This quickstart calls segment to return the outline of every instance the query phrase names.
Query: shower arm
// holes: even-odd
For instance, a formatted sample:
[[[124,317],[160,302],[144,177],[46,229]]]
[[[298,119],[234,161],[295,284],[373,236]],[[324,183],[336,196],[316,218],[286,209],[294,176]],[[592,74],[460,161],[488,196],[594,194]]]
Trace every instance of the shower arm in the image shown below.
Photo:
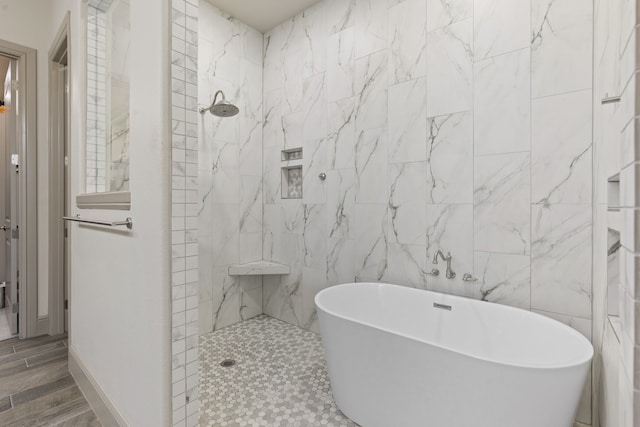
[[[219,90],[215,93],[213,101],[210,106],[211,107],[206,108],[202,108],[200,109],[200,113],[202,114],[211,109],[216,103],[219,94],[220,95],[222,96],[222,101],[226,101],[226,99],[223,91],[221,90]]]

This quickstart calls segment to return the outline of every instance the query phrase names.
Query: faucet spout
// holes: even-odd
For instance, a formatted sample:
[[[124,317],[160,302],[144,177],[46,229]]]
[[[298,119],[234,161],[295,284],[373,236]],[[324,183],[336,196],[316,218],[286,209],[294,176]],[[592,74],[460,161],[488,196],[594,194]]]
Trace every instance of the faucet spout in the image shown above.
[[[438,250],[435,254],[433,260],[433,264],[438,264],[438,257],[441,257],[443,261],[447,261],[447,266],[446,275],[447,279],[453,279],[456,277],[456,273],[452,270],[451,266],[452,260],[452,256],[450,252],[448,252],[446,257],[444,254],[441,250]]]
[[[447,259],[444,254],[441,250],[438,250],[435,254],[433,260],[433,264],[438,264],[438,257],[441,257],[443,261],[447,261]]]

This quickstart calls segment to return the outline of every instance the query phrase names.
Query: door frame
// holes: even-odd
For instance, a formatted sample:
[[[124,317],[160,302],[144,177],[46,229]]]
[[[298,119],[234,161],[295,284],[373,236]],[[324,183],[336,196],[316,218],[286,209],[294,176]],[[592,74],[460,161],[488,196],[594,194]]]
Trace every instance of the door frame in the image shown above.
[[[0,39],[0,54],[18,60],[18,80],[20,84],[18,92],[18,109],[19,119],[18,124],[21,128],[21,139],[18,143],[19,165],[20,171],[19,180],[20,194],[19,207],[20,211],[18,225],[20,246],[19,247],[18,266],[20,274],[19,315],[19,337],[23,339],[36,336],[43,333],[44,322],[38,320],[38,272],[37,169],[37,51],[33,49]]]
[[[70,135],[64,131],[70,132],[70,115],[69,106],[71,98],[70,76],[71,70],[71,51],[70,14],[67,13],[49,51],[49,129],[50,135],[49,158],[49,304],[48,308],[49,326],[49,335],[55,335],[65,333],[65,280],[64,273],[65,267],[69,275],[70,259],[69,254],[70,238],[69,234],[65,246],[65,225],[62,219],[66,212],[70,212],[69,197],[70,191],[68,179],[65,182],[65,154],[67,158],[67,165],[71,165],[70,156]],[[67,62],[66,82],[60,83],[58,74],[61,67],[60,58],[62,50],[66,50]],[[66,106],[64,102],[64,83],[68,89]],[[70,295],[66,295],[66,299],[70,301]],[[66,107],[66,112],[62,107]],[[70,319],[70,310],[68,314]]]

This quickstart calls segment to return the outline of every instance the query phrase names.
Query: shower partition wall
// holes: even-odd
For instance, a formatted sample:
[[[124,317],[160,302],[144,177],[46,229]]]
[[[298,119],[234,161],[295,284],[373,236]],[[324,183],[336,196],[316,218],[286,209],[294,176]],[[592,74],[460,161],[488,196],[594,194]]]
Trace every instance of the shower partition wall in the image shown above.
[[[199,414],[198,377],[198,347],[199,333],[198,312],[199,292],[198,223],[197,183],[198,173],[198,101],[197,97],[198,77],[198,0],[171,0],[172,14],[171,87],[172,153],[171,174],[172,232],[171,241],[172,247],[171,274],[172,327],[171,334],[172,358],[171,374],[172,384],[172,404],[173,426],[198,426]]]

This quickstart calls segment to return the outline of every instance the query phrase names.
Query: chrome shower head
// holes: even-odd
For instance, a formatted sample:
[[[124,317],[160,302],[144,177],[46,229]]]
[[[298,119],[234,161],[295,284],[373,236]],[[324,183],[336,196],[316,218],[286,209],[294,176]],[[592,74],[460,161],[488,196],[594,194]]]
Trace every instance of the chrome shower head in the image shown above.
[[[208,108],[203,108],[199,111],[202,115],[207,111],[214,115],[218,117],[233,117],[239,113],[239,108],[236,106],[226,101],[224,93],[220,90],[215,93],[213,104]],[[218,95],[222,95],[222,99],[218,102],[216,102]]]

